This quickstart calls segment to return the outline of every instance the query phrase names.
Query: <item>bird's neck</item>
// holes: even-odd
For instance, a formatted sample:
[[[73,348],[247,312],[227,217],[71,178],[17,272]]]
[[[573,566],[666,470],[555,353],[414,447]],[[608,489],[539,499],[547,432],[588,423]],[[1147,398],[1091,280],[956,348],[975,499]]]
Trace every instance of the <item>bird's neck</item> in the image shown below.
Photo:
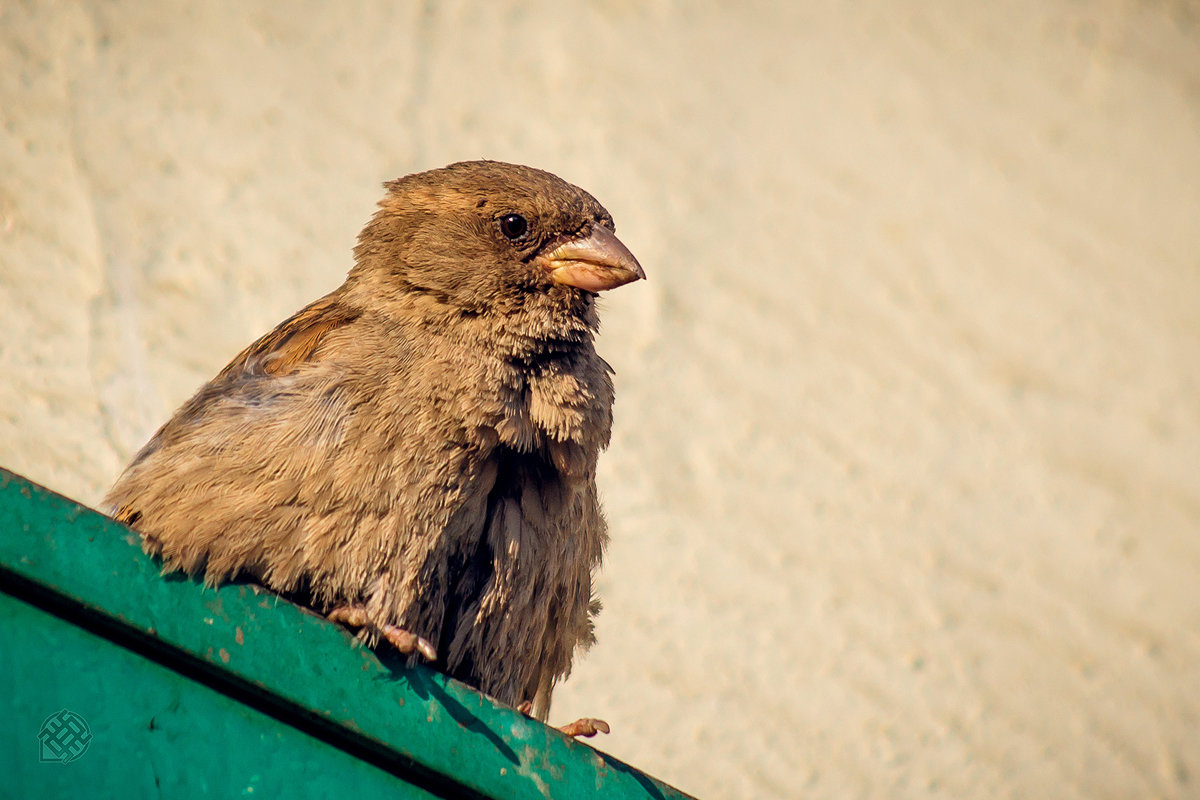
[[[599,325],[594,295],[562,286],[548,292],[541,291],[508,298],[506,306],[493,308],[481,315],[481,320],[491,331],[497,349],[516,359],[534,359],[592,351],[594,337]]]
[[[386,288],[376,285],[368,287],[361,283],[348,282],[341,289],[346,303],[411,334],[419,330],[458,340],[465,346],[478,346],[517,360],[537,359],[593,351],[593,343],[599,324],[594,295],[567,287],[507,294],[486,308],[466,307],[438,293],[406,287]]]

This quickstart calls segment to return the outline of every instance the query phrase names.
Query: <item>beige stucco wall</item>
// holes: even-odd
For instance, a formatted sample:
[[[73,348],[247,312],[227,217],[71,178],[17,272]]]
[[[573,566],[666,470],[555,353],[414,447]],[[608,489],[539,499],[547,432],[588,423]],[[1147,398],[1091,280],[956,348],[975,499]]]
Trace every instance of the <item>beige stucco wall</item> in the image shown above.
[[[601,351],[618,371],[617,433],[600,475],[613,532],[597,646],[558,695],[554,717],[605,716],[615,731],[597,745],[703,797],[1196,797],[1200,792],[1200,16],[1194,3],[1097,2],[697,4],[696,3],[0,3],[0,464],[91,503],[163,418],[243,345],[343,278],[354,237],[388,178],[464,158],[489,157],[543,166],[589,189],[605,203],[651,278],[607,297]]]

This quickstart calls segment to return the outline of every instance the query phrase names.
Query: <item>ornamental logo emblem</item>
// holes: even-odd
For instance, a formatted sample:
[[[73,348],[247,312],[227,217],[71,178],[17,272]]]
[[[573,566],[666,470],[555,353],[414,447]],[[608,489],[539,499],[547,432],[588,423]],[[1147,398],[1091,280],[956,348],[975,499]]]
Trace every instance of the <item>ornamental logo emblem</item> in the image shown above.
[[[39,760],[44,763],[70,763],[83,755],[90,745],[93,735],[85,719],[81,716],[64,708],[46,718],[39,729],[40,755]]]

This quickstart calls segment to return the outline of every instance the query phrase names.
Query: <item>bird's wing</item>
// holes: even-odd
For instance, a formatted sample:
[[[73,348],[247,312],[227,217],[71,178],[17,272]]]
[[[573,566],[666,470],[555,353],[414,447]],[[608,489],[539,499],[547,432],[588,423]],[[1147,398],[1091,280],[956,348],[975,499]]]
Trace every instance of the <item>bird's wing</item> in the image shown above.
[[[308,494],[334,491],[323,482],[308,480],[336,454],[343,434],[345,397],[337,390],[346,376],[330,334],[361,321],[361,313],[343,304],[336,292],[312,303],[241,352],[172,416],[140,451],[106,497],[103,506],[118,520],[137,527],[151,551],[162,556],[165,564],[193,573],[207,568],[207,577],[215,582],[242,571],[258,576],[269,568],[289,569],[304,534],[304,521],[318,519]],[[272,586],[278,590],[290,589],[301,574],[297,567]]]
[[[312,303],[240,352],[217,376],[217,380],[230,376],[248,372],[275,375],[286,373],[298,365],[312,358],[319,344],[328,333],[357,319],[362,313],[341,303],[338,292],[334,292]]]
[[[336,291],[313,302],[244,349],[211,380],[197,391],[154,435],[131,461],[129,468],[135,467],[161,448],[168,441],[179,438],[220,399],[263,390],[265,381],[286,375],[316,357],[320,344],[332,331],[354,322],[361,316],[361,311],[344,305]]]

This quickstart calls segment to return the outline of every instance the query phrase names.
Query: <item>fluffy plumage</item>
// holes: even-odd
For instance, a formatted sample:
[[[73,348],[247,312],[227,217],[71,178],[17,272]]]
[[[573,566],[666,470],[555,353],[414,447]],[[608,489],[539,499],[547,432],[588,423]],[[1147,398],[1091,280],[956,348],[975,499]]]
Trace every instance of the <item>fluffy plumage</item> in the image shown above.
[[[612,218],[589,194],[544,171],[494,162],[467,162],[389,182],[379,210],[361,233],[347,281],[248,347],[174,415],[135,457],[104,501],[112,515],[140,531],[146,550],[162,559],[165,568],[202,576],[212,584],[243,576],[324,611],[344,605],[365,608],[369,638],[391,624],[429,640],[437,651],[436,667],[511,705],[533,703],[534,714],[544,720],[555,683],[569,673],[574,652],[592,643],[593,576],[607,537],[595,486],[596,457],[609,441],[613,396],[611,370],[592,347],[597,323],[594,292],[644,277],[636,261],[612,235]]]

